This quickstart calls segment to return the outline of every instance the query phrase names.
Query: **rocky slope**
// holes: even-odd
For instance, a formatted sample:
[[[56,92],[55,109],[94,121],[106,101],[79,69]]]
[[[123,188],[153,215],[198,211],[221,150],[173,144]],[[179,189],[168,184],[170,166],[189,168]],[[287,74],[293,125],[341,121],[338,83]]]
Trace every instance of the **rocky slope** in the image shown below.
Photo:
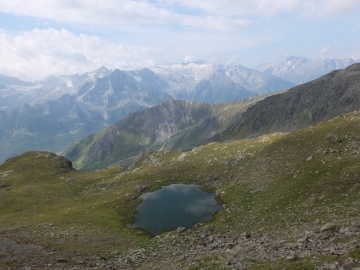
[[[153,106],[172,97],[162,92],[166,85],[158,76],[148,69],[136,71],[112,71],[102,68],[94,72],[76,76],[50,77],[40,83],[36,83],[32,92],[28,89],[33,95],[43,93],[42,97],[35,102],[11,109],[0,111],[0,150],[2,154],[0,158],[1,162],[12,156],[16,155],[28,150],[35,150],[39,149],[58,152],[62,151],[77,141],[92,133],[98,132],[111,124],[124,117],[129,113]]]
[[[77,91],[76,95],[78,101],[83,103],[92,109],[102,113],[103,118],[102,121],[109,123],[113,123],[124,117],[128,113],[153,106],[171,98],[171,96],[165,93],[164,90],[167,86],[166,82],[162,80],[154,73],[150,70],[145,68],[137,71],[126,71],[114,70],[107,76],[100,78],[93,82],[86,83]]]
[[[87,169],[95,169],[102,168],[115,163],[119,163],[125,165],[130,165],[133,160],[143,152],[156,149],[165,150],[175,149],[178,150],[185,150],[190,149],[201,143],[205,139],[218,132],[226,127],[241,115],[245,108],[263,98],[262,96],[257,98],[226,104],[209,104],[178,100],[171,100],[143,111],[131,114],[100,133],[91,135],[85,138],[68,149],[64,154],[68,159],[72,160],[77,168]]]
[[[41,102],[48,100],[55,100],[65,95],[69,94],[71,95],[76,93],[81,88],[84,83],[96,81],[97,78],[101,78],[108,75],[111,71],[110,71],[103,67],[92,72],[80,75],[60,76],[52,76],[48,77],[43,80],[34,82],[25,82],[16,78],[0,75],[0,109],[6,110],[7,109],[13,109],[22,106],[24,103]]]
[[[274,269],[355,269],[360,266],[360,219],[359,208],[360,142],[358,136],[360,129],[360,113],[356,111],[317,125],[291,133],[278,133],[257,138],[226,143],[214,143],[195,148],[188,152],[148,152],[139,157],[130,170],[124,170],[118,166],[88,173],[74,170],[66,159],[50,153],[32,152],[13,158],[0,165],[0,268],[68,269]],[[138,229],[130,229],[126,227],[138,202],[137,197],[145,192],[154,190],[171,183],[195,183],[216,193],[224,207],[211,222],[186,229],[181,228],[153,237]]]
[[[96,121],[100,115],[94,114],[90,115],[84,112],[83,108],[76,100],[73,96],[65,95],[56,100],[49,100],[32,106],[27,104],[17,108],[5,111],[0,111],[0,146],[1,152],[0,163],[10,157],[30,149],[46,149],[54,151],[62,151],[66,145],[70,145],[92,132],[95,132],[104,128],[103,124]]]
[[[33,101],[35,99],[36,93],[34,93],[30,90],[37,87],[33,83],[22,81],[16,78],[2,75],[0,75],[0,110],[3,109],[11,108],[20,106],[25,103]]]
[[[355,64],[343,70],[334,71],[316,80],[293,88],[287,92],[271,96],[252,106],[237,121],[222,132],[214,136],[205,142],[216,141],[224,141],[234,139],[239,139],[259,136],[267,133],[292,131],[319,123],[348,112],[360,109],[360,101],[359,97],[360,89],[360,64]]]

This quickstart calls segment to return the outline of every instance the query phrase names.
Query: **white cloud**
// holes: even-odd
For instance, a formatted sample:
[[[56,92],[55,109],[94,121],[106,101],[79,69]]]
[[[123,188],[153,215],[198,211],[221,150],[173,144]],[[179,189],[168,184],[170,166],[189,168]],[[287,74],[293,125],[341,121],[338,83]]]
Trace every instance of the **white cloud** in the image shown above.
[[[184,57],[184,61],[185,63],[195,61],[196,59],[197,58],[193,55],[187,55]]]
[[[320,50],[321,55],[322,54],[328,52],[331,48],[331,46],[326,46],[324,47]]]
[[[248,20],[242,19],[229,19],[225,17],[209,16],[202,17],[196,16],[192,16],[182,15],[176,14],[175,17],[181,25],[201,28],[205,28],[210,30],[221,31],[233,31],[238,29],[242,29],[250,25],[252,23]]]
[[[131,26],[139,27],[153,25],[168,27],[172,25],[201,29],[206,29],[219,32],[227,31],[232,32],[246,28],[265,17],[271,17],[286,14],[297,16],[304,15],[311,17],[342,15],[348,13],[358,11],[360,7],[360,1],[356,0],[258,0],[249,1],[225,0],[220,1],[216,0],[152,0],[140,0],[136,1],[124,0],[42,0],[25,2],[21,0],[0,0],[0,11],[48,20],[53,20],[61,22],[86,25],[100,25],[115,29],[127,29]],[[178,7],[183,6],[184,10]]]
[[[359,11],[360,7],[360,1],[356,0],[323,0],[319,1],[310,1],[312,5],[313,9],[316,13],[317,14],[321,16],[328,16],[341,15],[354,12]]]
[[[337,57],[346,57],[346,54],[358,55],[356,42],[360,28],[356,19],[360,6],[360,0],[256,0],[250,1],[228,0],[133,0],[39,0],[35,1],[11,0],[0,0],[0,11],[23,16],[8,16],[12,21],[3,24],[2,27],[12,24],[11,29],[0,32],[0,73],[24,78],[37,79],[50,74],[61,74],[80,73],[92,70],[102,65],[110,68],[135,69],[164,62],[179,62],[185,58],[195,60],[191,55],[207,60],[213,57],[222,61],[233,59],[241,59],[241,64],[254,66],[275,57],[273,53],[281,50],[292,55],[301,55],[309,57],[319,57],[319,52],[324,43],[333,45],[332,54]],[[26,32],[15,32],[14,27],[25,22],[30,22],[49,29],[36,29]],[[77,33],[81,32],[86,34],[75,34],[67,30],[60,30],[61,26]],[[28,16],[35,19],[24,20],[24,16]],[[48,28],[47,23],[58,29]],[[309,56],[310,51],[318,54]],[[330,35],[330,30],[337,31]],[[335,34],[340,38],[334,39]]]
[[[292,14],[296,16],[300,14],[310,16],[331,16],[358,11],[360,7],[360,1],[356,0],[258,0],[249,1],[225,0],[220,1],[216,0],[159,0],[155,1],[141,0],[136,1],[124,0],[41,0],[24,2],[23,0],[0,0],[0,11],[9,13],[69,23],[91,24],[121,27],[147,25],[151,24],[160,25],[176,24],[176,25],[210,29],[215,31],[234,30],[241,29],[250,25],[253,20],[260,19],[255,16],[275,16],[281,14]],[[187,13],[179,9],[179,5],[185,7],[185,10],[194,10]]]
[[[155,51],[147,47],[129,47],[109,43],[96,36],[91,36],[82,34],[76,35],[66,30],[57,30],[50,28],[45,30],[35,29],[28,32],[24,32],[14,37],[7,35],[4,31],[0,32],[0,74],[4,74],[18,77],[23,79],[34,80],[42,78],[49,75],[54,75],[82,73],[96,69],[103,65],[111,69],[117,68],[126,69],[138,69],[147,66],[152,66],[155,62],[151,56]]]
[[[210,14],[222,16],[239,16],[248,15],[255,16],[253,15],[272,16],[285,13],[305,14],[313,16],[326,15],[333,15],[345,13],[350,13],[360,8],[360,2],[357,0],[341,0],[343,1],[335,0],[254,0],[250,1],[228,0],[224,0],[220,1],[216,0],[199,0],[195,1],[191,0],[158,0],[157,2],[161,3],[165,6],[177,3],[187,7],[195,8],[206,11]]]
[[[258,6],[259,7],[258,11],[262,14],[268,14],[291,13],[305,15],[310,17],[314,16],[318,17],[327,16],[332,16],[341,15],[345,13],[351,13],[360,9],[360,2],[357,0],[341,0],[343,1],[335,0],[257,0]]]
[[[8,1],[0,0],[0,11],[5,12],[14,13],[18,15],[22,15],[56,20],[64,22],[79,23],[107,24],[116,23],[126,23],[130,24],[135,23],[157,23],[170,18],[171,14],[166,10],[156,8],[144,1],[109,0],[107,1],[85,0],[42,0],[25,2],[21,0],[16,0]]]
[[[249,25],[249,21],[244,19],[234,18],[227,18],[223,16],[202,16],[181,14],[174,10],[168,9],[161,6],[152,4],[144,0],[137,1],[121,0],[109,0],[105,1],[87,0],[41,0],[34,2],[25,2],[22,0],[11,0],[13,1],[0,0],[0,10],[3,12],[13,13],[20,15],[54,20],[62,22],[72,23],[91,24],[104,25],[122,27],[132,25],[138,25],[153,24],[158,25],[177,24],[182,26],[186,26],[210,29],[218,31],[238,29]]]

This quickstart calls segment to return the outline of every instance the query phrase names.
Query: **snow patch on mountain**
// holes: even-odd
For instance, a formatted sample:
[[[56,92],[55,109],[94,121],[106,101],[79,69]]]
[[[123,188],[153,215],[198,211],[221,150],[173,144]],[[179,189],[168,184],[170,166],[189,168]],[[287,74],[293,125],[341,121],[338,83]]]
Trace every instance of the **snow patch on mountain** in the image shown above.
[[[163,77],[169,84],[168,92],[175,97],[189,100],[190,99],[212,103],[221,102],[225,102],[240,98],[245,98],[255,94],[260,94],[287,89],[294,85],[270,74],[264,74],[259,71],[250,69],[238,64],[229,64],[213,63],[201,61],[192,62],[177,64],[168,64],[158,65],[153,68],[154,72]],[[223,97],[219,98],[224,87],[228,93],[228,97]],[[234,92],[239,91],[239,93],[230,94],[232,86]]]
[[[291,82],[296,85],[308,82],[328,73],[334,70],[347,68],[346,67],[353,64],[358,61],[351,58],[345,59],[323,59],[313,60],[302,57],[291,56],[282,61],[275,63],[267,63],[259,65],[255,69],[265,74],[277,76],[278,77]]]

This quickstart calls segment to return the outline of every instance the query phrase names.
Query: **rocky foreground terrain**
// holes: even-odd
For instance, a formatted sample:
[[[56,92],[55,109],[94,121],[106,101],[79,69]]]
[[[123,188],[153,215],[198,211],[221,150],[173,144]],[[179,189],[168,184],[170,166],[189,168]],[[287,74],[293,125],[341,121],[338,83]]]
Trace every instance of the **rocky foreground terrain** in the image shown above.
[[[258,138],[224,143],[212,143],[195,148],[188,152],[171,151],[157,152],[144,152],[128,170],[118,166],[102,170],[86,172],[74,170],[70,162],[64,158],[48,152],[29,152],[11,159],[0,165],[0,269],[358,269],[360,265],[360,168],[359,164],[360,154],[360,112],[356,111],[305,129],[290,133],[276,133],[262,136]],[[219,203],[225,208],[216,214],[213,221],[190,228],[177,228],[154,237],[139,229],[126,228],[131,221],[141,194],[172,183],[196,183],[205,190],[215,192]]]
[[[42,246],[31,244],[20,244],[10,239],[13,234],[2,236],[0,250],[2,254],[7,254],[6,261],[8,265],[17,264],[16,269],[250,269],[360,269],[359,248],[360,222],[346,223],[349,227],[341,227],[332,223],[325,224],[313,231],[307,231],[297,234],[289,234],[282,231],[276,232],[250,234],[246,232],[233,236],[215,233],[214,226],[200,224],[191,229],[179,228],[175,231],[162,234],[151,239],[148,247],[133,248],[120,253],[114,246],[114,251],[99,257],[89,252],[85,252],[74,254],[64,251],[57,252],[46,250]],[[62,234],[50,233],[51,237],[58,238],[77,237],[65,230]],[[38,224],[45,231],[55,231],[52,224]],[[323,262],[323,258],[333,258],[327,262]],[[31,237],[31,232],[24,237]],[[30,258],[36,255],[36,259]]]

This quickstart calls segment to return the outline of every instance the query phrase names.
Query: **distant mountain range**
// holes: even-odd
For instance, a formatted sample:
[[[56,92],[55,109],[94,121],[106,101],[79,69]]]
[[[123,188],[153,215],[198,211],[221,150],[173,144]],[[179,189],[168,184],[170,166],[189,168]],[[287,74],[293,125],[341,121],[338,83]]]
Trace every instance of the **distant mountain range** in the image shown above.
[[[31,82],[25,82],[13,77],[0,76],[0,142],[1,162],[10,157],[28,150],[44,150],[60,152],[91,133],[95,133],[120,120],[130,113],[146,109],[162,103],[173,98],[212,104],[230,102],[236,100],[240,100],[254,96],[291,88],[295,84],[273,75],[267,68],[264,72],[250,69],[240,65],[230,64],[214,64],[202,61],[187,63],[158,65],[152,70],[147,68],[133,71],[109,70],[104,67],[94,71],[80,75],[60,76],[51,76],[41,81]],[[342,63],[346,66],[346,60],[333,60]]]
[[[186,150],[202,144],[217,141],[224,141],[248,138],[276,132],[287,132],[314,125],[318,123],[352,111],[360,109],[360,62],[342,70],[333,71],[316,80],[293,88],[283,93],[275,94],[265,98],[236,104],[212,105],[173,100],[141,112],[132,114],[104,131],[86,138],[65,152],[65,156],[74,162],[78,168],[89,169],[103,168],[114,163],[128,165],[126,159],[132,160],[141,153],[148,150]]]
[[[253,70],[240,65],[230,64],[226,65],[222,64],[213,64],[200,61],[187,63],[177,64],[158,65],[153,70],[166,81],[168,82],[169,86],[167,90],[172,96],[176,98],[201,102],[214,103],[223,103],[246,98],[258,94],[263,94],[280,90],[289,89],[295,85],[289,82],[272,75],[262,73],[256,70]]]
[[[188,63],[157,65],[152,71],[147,68],[131,71],[109,70],[104,67],[94,71],[80,75],[58,76],[51,76],[41,81],[31,82],[25,82],[13,77],[0,76],[0,108],[4,110],[19,107],[26,103],[40,102],[46,100],[54,100],[66,94],[75,95],[78,101],[93,105],[107,117],[105,111],[114,111],[114,107],[118,108],[128,106],[135,103],[144,108],[158,104],[164,100],[174,98],[211,103],[220,103],[247,98],[255,94],[262,94],[290,88],[295,85],[289,82],[272,75],[264,74],[256,70],[249,69],[240,65],[227,65],[206,63],[202,61]],[[113,122],[120,119],[116,118]]]
[[[43,94],[30,104],[26,103],[18,107],[0,111],[0,149],[2,154],[0,161],[28,150],[42,149],[59,152],[84,137],[92,133],[97,132],[109,125],[124,117],[129,113],[153,106],[171,98],[172,97],[162,91],[166,84],[156,75],[148,69],[137,71],[112,71],[102,68],[94,72],[81,75],[57,77],[51,77],[40,83],[35,83],[25,90],[17,85],[10,85],[19,90],[16,94],[21,95],[28,100],[41,93]],[[11,88],[8,84],[7,89]]]
[[[359,60],[355,60],[351,58],[345,59],[323,59],[313,60],[302,57],[297,57],[291,56],[284,60],[276,63],[266,64],[262,64],[254,69],[266,74],[276,76],[297,85],[308,82],[317,78],[334,70],[339,69],[343,69],[350,65],[354,64],[355,62],[359,62]]]

